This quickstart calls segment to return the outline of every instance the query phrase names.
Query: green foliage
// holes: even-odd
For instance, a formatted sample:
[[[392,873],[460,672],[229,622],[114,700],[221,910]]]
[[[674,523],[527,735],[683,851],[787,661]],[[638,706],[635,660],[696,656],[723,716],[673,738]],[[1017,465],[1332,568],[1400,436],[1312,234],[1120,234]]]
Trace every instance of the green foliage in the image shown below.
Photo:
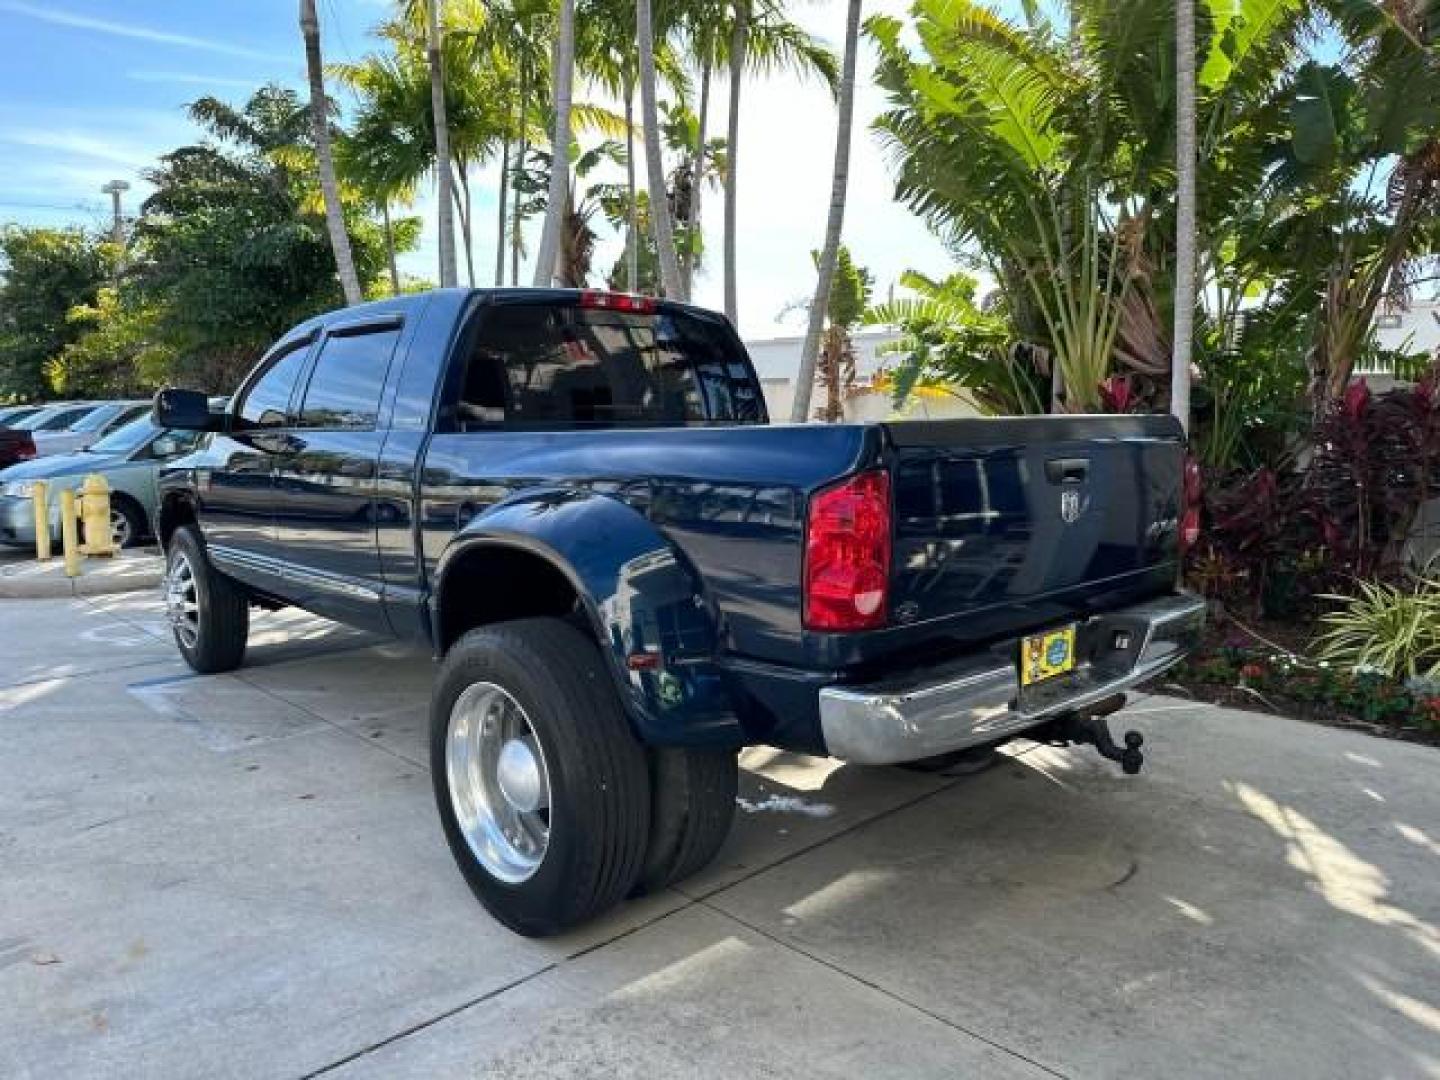
[[[1431,6],[1380,5],[1354,0],[1209,0],[1198,5],[1198,162],[1200,307],[1197,316],[1196,444],[1208,465],[1221,470],[1275,462],[1342,391],[1354,367],[1372,352],[1375,306],[1405,294],[1417,259],[1440,250],[1440,53]],[[1055,358],[1069,408],[1094,408],[1110,375],[1124,376],[1146,408],[1163,408],[1168,391],[1175,224],[1173,8],[1145,0],[1080,0],[1059,10],[1024,3],[1013,19],[977,0],[915,0],[910,21],[874,16],[866,26],[880,56],[877,78],[889,101],[875,126],[892,157],[898,193],[958,255],[986,267],[1006,298],[1011,342],[1033,345]]]
[[[187,379],[216,390],[228,390],[265,347],[296,322],[343,302],[312,172],[291,167],[297,152],[309,150],[305,108],[293,91],[270,85],[260,90],[239,110],[207,97],[191,106],[191,117],[211,136],[206,142],[169,152],[146,176],[157,190],[144,202],[134,241],[141,258],[130,276],[137,308],[156,310],[156,327],[177,354]],[[384,242],[379,228],[354,205],[346,208],[346,219],[362,284],[373,282],[384,264]]]
[[[1421,579],[1411,584],[1394,585],[1375,582],[1360,582],[1356,596],[1331,596],[1340,608],[1321,617],[1325,630],[1316,642],[1321,657],[1351,668],[1371,669],[1390,677],[1440,679],[1440,580]]]
[[[78,397],[125,397],[142,395],[167,381],[176,366],[178,351],[165,337],[162,329],[163,311],[159,306],[124,301],[116,288],[102,288],[94,305],[78,305],[70,311],[68,318],[84,334],[45,363],[46,378],[59,395]]]
[[[84,329],[67,318],[73,307],[94,303],[101,286],[113,269],[114,250],[97,237],[80,229],[49,229],[12,226],[0,231],[0,399],[31,400],[50,396],[43,369],[45,364],[78,338]]]
[[[1248,706],[1256,703],[1325,720],[1357,721],[1412,735],[1440,735],[1440,685],[1425,679],[1400,679],[1369,665],[1318,660],[1260,643],[1247,634],[1233,634],[1218,645],[1213,639],[1206,642],[1173,672],[1176,681],[1209,697],[1217,689],[1226,703],[1237,700],[1236,691]]]
[[[1033,351],[1011,345],[1010,324],[1003,307],[985,310],[975,302],[977,283],[972,276],[957,271],[940,282],[909,270],[899,283],[915,295],[874,306],[864,313],[866,324],[895,326],[902,333],[899,340],[883,348],[883,354],[899,358],[888,376],[894,406],[899,409],[916,390],[964,395],[986,414],[1013,415],[1044,413],[1048,401],[1049,373],[1038,365]]]
[[[873,289],[873,276],[868,269],[855,263],[847,246],[841,245],[837,252],[836,266],[827,305],[826,316],[828,325],[849,332],[863,320]],[[819,252],[812,252],[812,259],[818,264]]]

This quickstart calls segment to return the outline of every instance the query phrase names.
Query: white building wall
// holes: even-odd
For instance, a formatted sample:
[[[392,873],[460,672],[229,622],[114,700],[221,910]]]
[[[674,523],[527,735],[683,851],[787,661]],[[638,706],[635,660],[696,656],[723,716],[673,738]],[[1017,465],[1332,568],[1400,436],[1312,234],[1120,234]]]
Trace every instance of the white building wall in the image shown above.
[[[1376,328],[1379,344],[1386,349],[1402,349],[1411,353],[1427,352],[1433,355],[1440,347],[1440,300],[1414,301],[1405,309],[1382,310],[1376,317]]]
[[[880,348],[897,339],[898,334],[887,330],[862,330],[852,336],[856,354],[856,390],[845,404],[846,420],[871,421],[902,417],[909,419],[937,419],[979,415],[973,407],[960,399],[913,396],[899,414],[892,407],[889,393],[870,389],[875,376],[886,367],[894,364],[894,358],[879,355]],[[788,422],[795,392],[795,380],[804,343],[803,336],[751,340],[745,343],[761,381],[771,422]],[[823,390],[818,385],[812,393],[812,410],[819,402]]]

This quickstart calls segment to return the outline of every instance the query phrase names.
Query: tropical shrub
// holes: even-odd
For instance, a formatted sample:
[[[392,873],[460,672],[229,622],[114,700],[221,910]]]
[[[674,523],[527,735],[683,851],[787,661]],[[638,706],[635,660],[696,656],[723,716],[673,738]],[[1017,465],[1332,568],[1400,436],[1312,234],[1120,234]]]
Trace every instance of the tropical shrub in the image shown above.
[[[1046,356],[1013,340],[1002,300],[984,307],[976,302],[977,279],[958,271],[939,281],[912,270],[901,276],[900,284],[915,295],[878,304],[865,312],[864,323],[898,327],[901,337],[881,350],[881,355],[897,359],[885,376],[896,408],[901,408],[916,390],[964,398],[989,415],[1019,415],[1045,412],[1049,403],[1050,375]]]
[[[1363,379],[1355,382],[1316,427],[1313,458],[1306,475],[1306,492],[1310,510],[1337,568],[1360,578],[1394,572],[1403,563],[1411,530],[1424,502],[1440,494],[1440,396],[1433,373],[1413,388],[1396,389],[1376,398]]]
[[[1340,607],[1321,617],[1324,630],[1315,643],[1322,658],[1350,668],[1402,679],[1440,679],[1440,580],[1423,578],[1411,583],[1393,585],[1375,582],[1360,582],[1355,596],[1330,596]]]

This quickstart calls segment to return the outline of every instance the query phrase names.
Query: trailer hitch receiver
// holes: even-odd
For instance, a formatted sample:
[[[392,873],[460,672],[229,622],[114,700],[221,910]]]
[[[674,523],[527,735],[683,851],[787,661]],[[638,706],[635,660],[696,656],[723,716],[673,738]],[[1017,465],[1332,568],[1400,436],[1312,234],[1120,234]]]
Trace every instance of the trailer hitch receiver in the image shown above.
[[[1103,757],[1119,763],[1124,774],[1137,775],[1144,764],[1144,755],[1141,749],[1144,739],[1142,734],[1133,730],[1125,732],[1123,736],[1124,747],[1117,746],[1108,728],[1107,717],[1124,705],[1125,698],[1122,694],[1098,704],[1084,714],[1071,714],[1062,725],[1063,736],[1067,742],[1092,745]]]

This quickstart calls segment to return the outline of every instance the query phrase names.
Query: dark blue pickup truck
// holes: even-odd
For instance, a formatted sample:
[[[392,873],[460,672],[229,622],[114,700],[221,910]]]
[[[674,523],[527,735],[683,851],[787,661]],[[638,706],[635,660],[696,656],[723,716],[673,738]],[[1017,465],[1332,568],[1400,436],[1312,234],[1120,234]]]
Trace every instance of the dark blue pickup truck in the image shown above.
[[[725,839],[735,805],[737,748],[760,743],[862,763],[942,763],[988,751],[1014,736],[1092,744],[1133,772],[1141,765],[1138,734],[1117,748],[1104,725],[1128,688],[1177,662],[1200,630],[1204,605],[1176,589],[1182,473],[1182,431],[1166,416],[1082,416],[770,427],[759,381],[730,323],[707,310],[642,297],[557,290],[442,290],[336,311],[297,326],[271,349],[218,414],[195,392],[162,390],[154,407],[160,425],[213,433],[161,477],[160,534],[168,558],[165,598],[178,647],[197,672],[228,671],[243,662],[250,608],[293,605],[352,625],[425,642],[442,659],[431,709],[432,774],[440,817],[455,858],[480,900],[522,934],[551,934],[631,895],[661,888],[704,866]]]

